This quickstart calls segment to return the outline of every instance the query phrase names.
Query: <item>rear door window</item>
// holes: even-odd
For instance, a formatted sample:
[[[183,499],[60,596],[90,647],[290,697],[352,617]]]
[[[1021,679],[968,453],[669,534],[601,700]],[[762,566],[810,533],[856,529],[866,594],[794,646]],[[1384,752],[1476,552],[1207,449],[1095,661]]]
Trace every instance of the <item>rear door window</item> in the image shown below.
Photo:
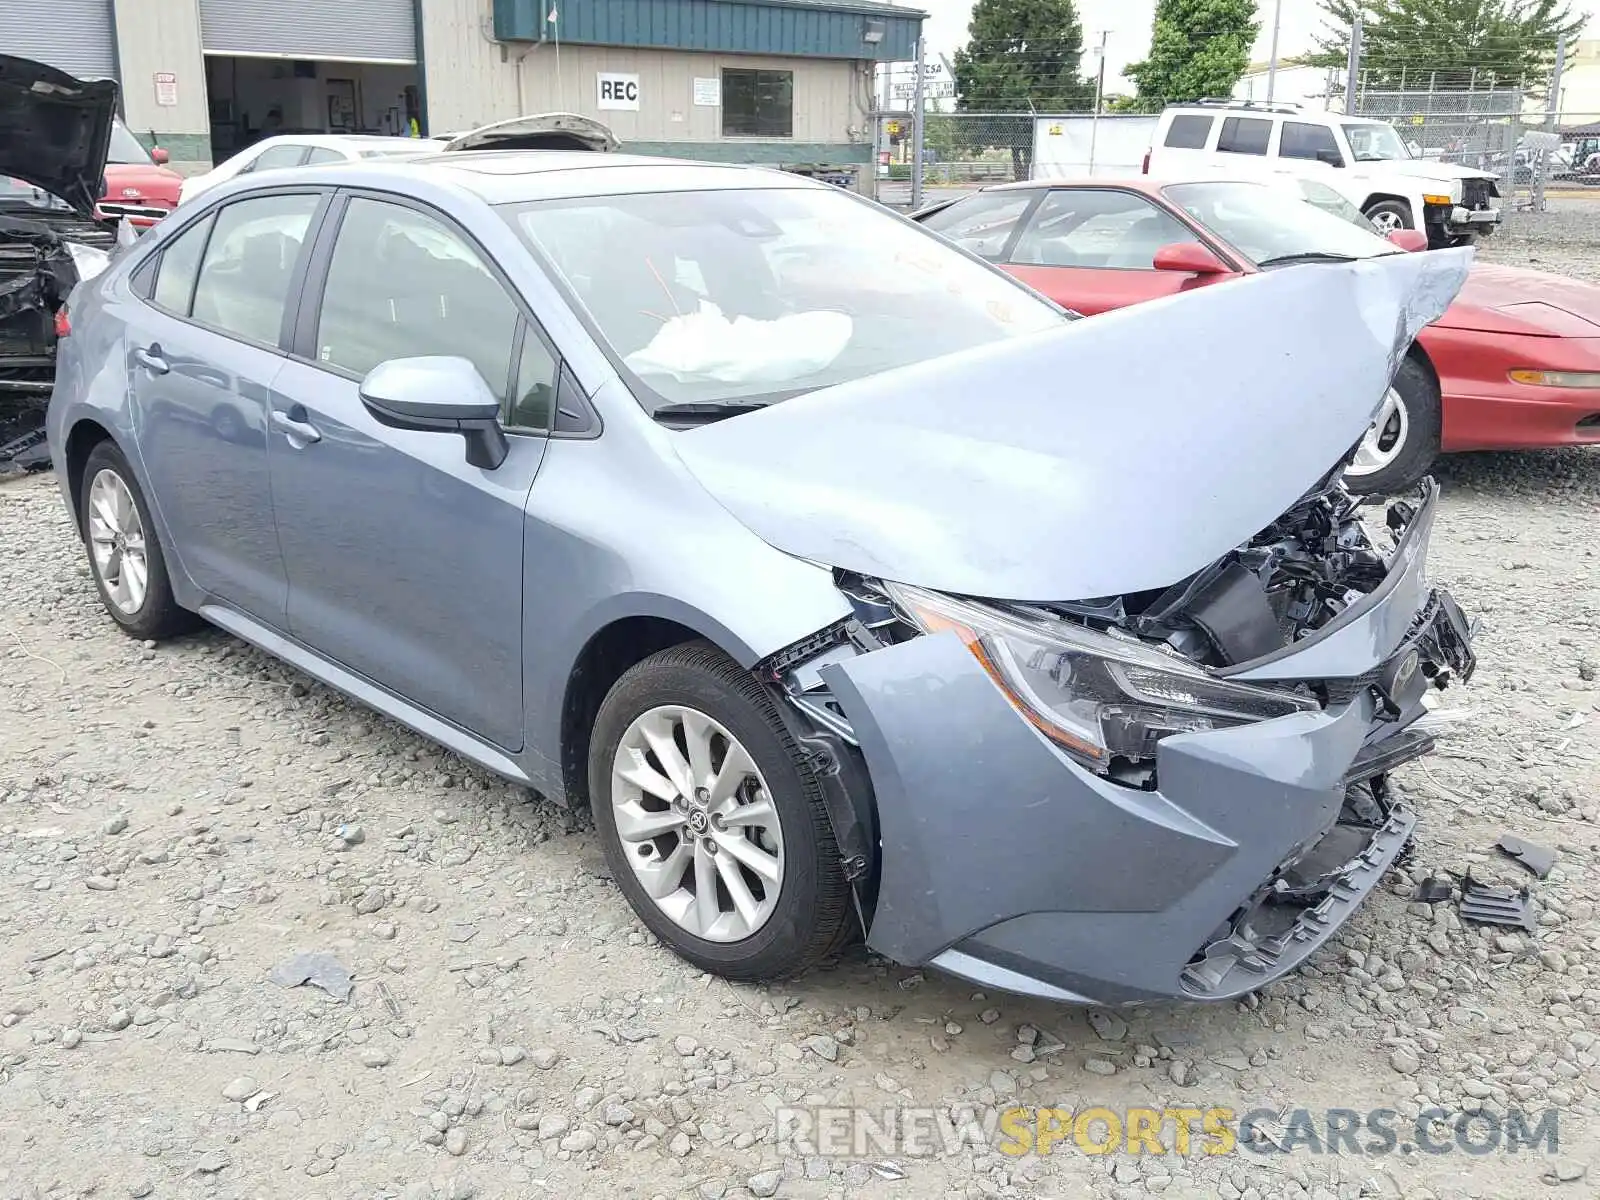
[[[252,197],[230,203],[219,211],[201,264],[191,312],[193,319],[217,330],[266,346],[277,346],[302,244],[322,197],[316,192]]]
[[[1267,119],[1230,117],[1224,120],[1217,146],[1219,152],[1264,156],[1267,152],[1272,130],[1272,121]]]
[[[992,261],[1000,260],[1019,222],[1040,197],[1038,191],[1030,189],[981,193],[957,202],[923,220],[924,226],[969,251]]]
[[[1163,145],[1169,148],[1193,149],[1200,150],[1206,147],[1214,121],[1213,116],[1203,115],[1181,115],[1174,116]]]

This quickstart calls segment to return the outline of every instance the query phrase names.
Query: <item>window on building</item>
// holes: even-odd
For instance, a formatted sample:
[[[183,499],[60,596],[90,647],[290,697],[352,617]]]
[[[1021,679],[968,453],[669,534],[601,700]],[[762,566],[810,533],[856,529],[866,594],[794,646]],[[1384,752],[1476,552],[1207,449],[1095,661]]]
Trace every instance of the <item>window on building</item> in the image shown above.
[[[722,132],[724,136],[786,138],[793,137],[793,71],[743,69],[724,69],[722,73]]]
[[[301,246],[322,197],[316,193],[257,197],[230,203],[219,212],[201,264],[193,299],[192,318],[216,329],[263,345],[276,346]]]
[[[506,401],[518,315],[514,302],[474,248],[445,223],[409,207],[363,198],[351,199],[335,243],[321,306],[317,342],[319,360],[360,376],[388,359],[434,355],[461,356],[472,362],[497,398]]]
[[[1342,154],[1331,130],[1323,125],[1300,122],[1284,122],[1280,146],[1280,157],[1337,163],[1342,162]]]
[[[1178,115],[1173,118],[1164,145],[1169,148],[1198,149],[1205,149],[1215,119],[1211,116],[1191,115]]]
[[[1219,152],[1255,155],[1265,155],[1270,141],[1272,122],[1266,119],[1244,118],[1226,118],[1223,124],[1217,147]]]

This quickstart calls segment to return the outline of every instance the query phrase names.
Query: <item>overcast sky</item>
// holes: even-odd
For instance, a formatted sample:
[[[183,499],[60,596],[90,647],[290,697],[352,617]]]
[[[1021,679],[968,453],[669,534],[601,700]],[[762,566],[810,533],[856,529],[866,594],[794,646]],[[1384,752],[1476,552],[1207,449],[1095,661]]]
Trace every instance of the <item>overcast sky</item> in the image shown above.
[[[1077,0],[1088,47],[1096,46],[1102,33],[1107,34],[1107,92],[1132,92],[1132,85],[1119,75],[1125,65],[1142,60],[1147,51],[1155,0]],[[941,52],[948,55],[966,42],[971,0],[905,0],[908,4],[931,13],[926,32],[930,55]],[[1279,47],[1281,58],[1311,50],[1317,33],[1323,29],[1323,14],[1318,0],[1283,0]],[[1264,61],[1269,57],[1273,0],[1258,0],[1263,29],[1253,58]],[[1600,15],[1591,16],[1588,36],[1600,36]],[[1086,53],[1083,68],[1087,74],[1095,68]],[[1577,7],[1594,9],[1594,5],[1582,4]]]

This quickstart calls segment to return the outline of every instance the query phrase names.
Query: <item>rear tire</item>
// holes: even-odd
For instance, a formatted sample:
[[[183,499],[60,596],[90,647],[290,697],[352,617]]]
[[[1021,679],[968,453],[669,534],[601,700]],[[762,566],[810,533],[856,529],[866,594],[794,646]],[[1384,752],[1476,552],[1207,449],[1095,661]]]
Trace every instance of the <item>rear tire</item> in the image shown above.
[[[634,911],[665,945],[702,970],[740,981],[774,980],[803,973],[834,951],[850,916],[849,893],[819,783],[765,689],[711,644],[694,642],[662,651],[631,668],[616,683],[600,707],[591,741],[588,776],[594,818],[613,877]],[[774,883],[756,869],[776,874]],[[775,814],[757,821],[756,811]]]
[[[1393,388],[1398,400],[1397,411],[1381,415],[1366,439],[1354,465],[1346,471],[1344,482],[1353,493],[1373,495],[1390,495],[1410,489],[1428,473],[1440,451],[1442,416],[1440,391],[1429,368],[1415,357],[1408,355],[1394,377]],[[1364,454],[1371,469],[1362,470],[1360,465]]]
[[[157,529],[138,483],[122,452],[109,440],[94,445],[85,462],[78,500],[80,534],[88,554],[90,569],[105,609],[123,632],[142,640],[161,640],[198,628],[200,618],[179,606],[174,596]]]

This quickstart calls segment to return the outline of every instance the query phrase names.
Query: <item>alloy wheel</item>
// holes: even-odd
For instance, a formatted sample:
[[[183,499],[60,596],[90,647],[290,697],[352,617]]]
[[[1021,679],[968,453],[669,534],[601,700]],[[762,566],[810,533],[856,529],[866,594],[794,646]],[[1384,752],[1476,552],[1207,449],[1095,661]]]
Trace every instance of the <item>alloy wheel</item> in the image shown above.
[[[1397,389],[1391,388],[1387,393],[1378,415],[1362,441],[1352,462],[1345,473],[1350,476],[1362,477],[1374,474],[1392,464],[1405,447],[1409,431],[1409,417],[1404,403]]]
[[[138,613],[145,604],[149,578],[146,535],[137,505],[127,484],[115,470],[101,469],[92,480],[88,510],[88,532],[94,569],[109,598],[119,611],[130,616]]]
[[[1406,227],[1399,215],[1391,211],[1385,210],[1372,215],[1369,219],[1379,234],[1386,237],[1390,234]]]
[[[738,942],[758,932],[772,916],[783,883],[784,855],[781,825],[767,786],[747,749],[720,723],[695,708],[665,704],[642,713],[624,731],[612,763],[611,801],[617,832],[626,858],[648,897],[670,919],[695,937],[714,942]]]

